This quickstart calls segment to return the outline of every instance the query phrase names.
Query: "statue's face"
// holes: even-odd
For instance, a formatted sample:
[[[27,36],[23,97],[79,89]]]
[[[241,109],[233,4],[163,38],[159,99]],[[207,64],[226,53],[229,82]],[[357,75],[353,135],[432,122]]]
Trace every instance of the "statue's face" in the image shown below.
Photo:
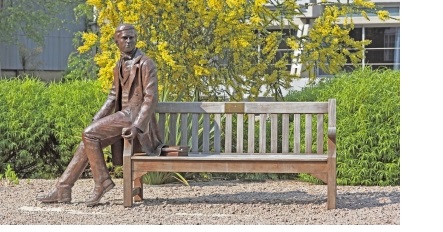
[[[133,51],[135,49],[136,41],[136,34],[135,30],[125,30],[121,32],[120,33],[117,38],[117,45],[120,51],[125,53],[129,53]]]

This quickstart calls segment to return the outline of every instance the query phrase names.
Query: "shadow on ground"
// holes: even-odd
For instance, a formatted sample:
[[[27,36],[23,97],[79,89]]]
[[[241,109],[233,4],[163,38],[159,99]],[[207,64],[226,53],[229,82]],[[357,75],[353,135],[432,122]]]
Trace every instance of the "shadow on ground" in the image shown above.
[[[299,204],[314,204],[319,205],[326,204],[326,194],[309,194],[305,191],[295,190],[296,191],[276,192],[267,192],[265,191],[255,192],[225,193],[209,194],[201,196],[189,197],[181,197],[178,195],[174,198],[165,198],[159,197],[155,198],[145,195],[143,201],[139,202],[134,202],[134,206],[137,206],[141,204],[148,205],[152,205],[173,204],[177,205],[184,204],[265,204],[280,204],[284,205]],[[394,191],[356,192],[348,192],[342,193],[338,192],[337,197],[337,209],[356,209],[378,207],[393,204],[398,204],[400,201],[400,194],[399,190]],[[233,185],[228,183],[219,183],[222,185]],[[201,186],[205,184],[198,184]]]

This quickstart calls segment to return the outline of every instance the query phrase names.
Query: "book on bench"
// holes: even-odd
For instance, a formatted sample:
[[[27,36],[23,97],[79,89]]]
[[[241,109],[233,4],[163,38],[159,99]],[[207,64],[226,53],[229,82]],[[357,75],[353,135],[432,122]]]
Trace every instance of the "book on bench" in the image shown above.
[[[160,156],[188,156],[189,147],[187,146],[172,146],[166,145],[161,149],[161,152]]]

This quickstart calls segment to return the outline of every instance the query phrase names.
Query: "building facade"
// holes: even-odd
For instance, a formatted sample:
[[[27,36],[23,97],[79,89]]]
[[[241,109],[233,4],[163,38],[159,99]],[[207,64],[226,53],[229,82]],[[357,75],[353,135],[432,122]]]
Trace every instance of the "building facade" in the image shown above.
[[[17,31],[17,40],[14,44],[9,44],[0,43],[0,77],[15,77],[25,73],[37,76],[46,81],[59,80],[64,72],[67,68],[68,58],[71,53],[76,50],[73,44],[74,34],[80,31],[86,31],[87,27],[87,21],[81,18],[76,20],[73,12],[70,14],[63,15],[65,22],[64,29],[52,30],[44,36],[44,41],[42,45],[37,44],[33,41],[25,36],[23,32]]]
[[[353,15],[354,29],[350,32],[350,36],[356,40],[372,40],[371,44],[365,47],[364,52],[364,57],[361,62],[361,67],[384,68],[400,70],[400,21],[392,19],[385,21],[380,20],[375,14],[368,13],[369,20],[360,15]],[[299,29],[298,36],[308,34],[316,18],[321,14],[323,10],[321,6],[311,6],[302,9],[305,16],[296,19],[296,23],[299,24]],[[309,80],[308,73],[303,69],[303,65],[296,60],[287,64],[288,68],[292,74],[297,74],[302,77],[292,83],[292,89],[299,90],[306,86]],[[400,19],[400,0],[372,0],[378,8],[382,8],[388,11],[392,17]],[[330,76],[317,66],[314,71],[316,76],[320,78]],[[282,46],[279,50],[280,55],[287,52],[293,53],[296,55],[304,51],[303,50],[295,51],[290,50]],[[297,2],[301,5],[305,5],[305,3],[312,3],[321,2],[321,0],[302,0]],[[350,63],[345,65],[345,70],[351,71],[356,68]],[[287,34],[292,34],[288,30]],[[338,22],[343,24],[343,21]]]

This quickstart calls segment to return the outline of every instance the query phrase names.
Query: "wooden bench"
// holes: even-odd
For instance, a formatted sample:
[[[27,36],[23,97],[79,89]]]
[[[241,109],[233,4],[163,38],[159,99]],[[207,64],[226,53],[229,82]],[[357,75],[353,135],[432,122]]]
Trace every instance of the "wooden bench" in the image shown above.
[[[148,172],[199,172],[222,173],[308,173],[327,183],[327,209],[334,209],[336,205],[336,103],[335,99],[331,99],[327,102],[167,102],[160,102],[157,107],[158,119],[161,132],[165,138],[165,143],[171,145],[186,145],[190,147],[189,156],[147,156],[141,153],[133,153],[132,141],[124,140],[123,170],[124,192],[123,206],[131,207],[134,201],[141,201],[143,197],[143,186],[141,177]],[[323,144],[326,139],[328,144]]]

